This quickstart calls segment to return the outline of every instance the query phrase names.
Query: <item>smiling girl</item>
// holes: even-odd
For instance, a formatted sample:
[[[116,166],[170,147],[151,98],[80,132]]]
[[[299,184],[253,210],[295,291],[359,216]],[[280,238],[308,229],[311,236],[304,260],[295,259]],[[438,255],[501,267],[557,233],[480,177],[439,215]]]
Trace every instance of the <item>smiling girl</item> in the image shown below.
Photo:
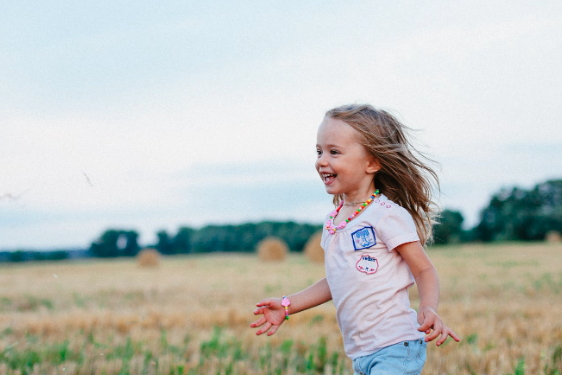
[[[437,182],[437,176],[406,138],[406,127],[388,113],[368,105],[346,105],[328,111],[318,130],[316,168],[327,192],[332,195],[336,208],[326,218],[321,244],[325,252],[326,277],[300,292],[280,298],[269,298],[258,303],[254,314],[262,316],[250,326],[261,327],[256,333],[272,335],[290,315],[318,305],[333,299],[346,353],[353,361],[355,374],[420,374],[425,362],[427,342],[435,340],[438,347],[450,336],[459,342],[457,335],[445,324],[437,313],[439,298],[439,281],[435,268],[422,247],[431,237],[433,211],[432,182]],[[421,302],[417,312],[410,307],[408,290],[416,282]]]

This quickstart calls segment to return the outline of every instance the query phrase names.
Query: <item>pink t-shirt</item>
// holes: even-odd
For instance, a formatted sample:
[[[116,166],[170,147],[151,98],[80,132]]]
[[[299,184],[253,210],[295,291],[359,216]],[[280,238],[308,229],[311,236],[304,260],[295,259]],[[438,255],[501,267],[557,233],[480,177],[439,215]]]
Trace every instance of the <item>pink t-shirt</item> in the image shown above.
[[[403,208],[382,195],[368,206],[343,229],[331,234],[324,229],[321,243],[325,253],[325,261],[326,275],[336,309],[337,320],[343,337],[346,354],[352,359],[371,354],[385,347],[402,341],[420,339],[425,334],[418,331],[417,314],[410,306],[408,290],[415,282],[408,266],[398,252],[392,249],[402,244],[419,240],[414,222],[410,214]]]

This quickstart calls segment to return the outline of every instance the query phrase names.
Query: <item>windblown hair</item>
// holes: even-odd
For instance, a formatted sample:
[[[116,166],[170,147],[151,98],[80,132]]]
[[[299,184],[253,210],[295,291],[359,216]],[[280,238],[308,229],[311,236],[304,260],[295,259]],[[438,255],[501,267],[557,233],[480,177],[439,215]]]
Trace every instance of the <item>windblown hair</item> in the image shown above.
[[[372,157],[379,161],[381,169],[374,175],[374,186],[391,200],[397,203],[407,210],[413,218],[422,246],[430,242],[432,238],[432,228],[437,211],[437,206],[433,200],[434,189],[439,192],[439,180],[437,174],[428,164],[436,164],[417,150],[406,137],[410,129],[386,111],[376,109],[370,105],[361,105],[353,104],[338,107],[330,110],[326,113],[326,117],[343,121],[359,132],[361,143]],[[334,204],[338,205],[342,199],[342,195],[335,195]]]

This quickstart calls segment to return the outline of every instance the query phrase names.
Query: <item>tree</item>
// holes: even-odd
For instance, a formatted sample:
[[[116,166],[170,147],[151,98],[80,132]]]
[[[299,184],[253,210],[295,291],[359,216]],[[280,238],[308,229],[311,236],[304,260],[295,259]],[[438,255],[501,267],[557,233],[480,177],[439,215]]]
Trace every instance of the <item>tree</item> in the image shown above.
[[[135,231],[125,231],[121,234],[124,235],[126,240],[126,244],[124,248],[120,251],[120,255],[127,256],[136,256],[140,249],[140,248],[138,244],[138,240],[139,234]]]
[[[172,240],[166,230],[162,230],[158,232],[157,231],[158,242],[156,246],[157,250],[162,254],[167,255],[174,254],[174,250]]]
[[[26,252],[19,250],[17,251],[11,252],[9,255],[8,261],[11,262],[23,262],[27,260],[27,256]]]
[[[117,244],[121,231],[112,229],[107,229],[100,237],[100,238],[93,242],[90,247],[90,251],[94,256],[99,257],[117,257],[119,254],[119,250]]]
[[[194,231],[194,230],[188,227],[180,227],[177,232],[173,240],[173,246],[175,253],[188,253],[192,251],[191,237]]]
[[[475,229],[477,238],[483,241],[508,240],[543,240],[550,230],[562,231],[562,180],[551,180],[537,185],[532,190],[527,190],[516,187],[502,189],[492,197],[490,203],[481,213],[481,221]]]
[[[459,212],[446,209],[442,211],[438,221],[440,221],[434,227],[434,244],[456,243],[461,241],[463,233],[462,224],[464,220],[463,215]]]
[[[96,240],[90,245],[90,253],[96,257],[107,257],[130,256],[134,256],[139,252],[138,238],[139,234],[135,231],[130,231],[114,229],[108,229]]]
[[[321,229],[321,225],[304,224],[300,224],[293,222],[274,222],[267,221],[258,223],[248,223],[237,225],[208,225],[196,231],[194,229],[190,234],[191,251],[196,252],[232,251],[253,252],[260,241],[269,236],[273,236],[278,237],[285,241],[292,251],[302,251],[307,241],[311,235]]]

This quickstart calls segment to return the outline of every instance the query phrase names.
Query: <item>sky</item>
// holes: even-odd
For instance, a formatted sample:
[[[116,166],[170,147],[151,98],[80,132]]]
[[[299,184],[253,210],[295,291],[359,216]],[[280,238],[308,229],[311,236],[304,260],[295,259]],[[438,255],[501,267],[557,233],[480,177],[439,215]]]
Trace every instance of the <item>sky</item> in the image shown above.
[[[0,9],[0,249],[85,248],[107,228],[137,229],[141,244],[151,244],[158,230],[176,231],[179,226],[282,220],[319,223],[333,206],[314,168],[317,128],[327,110],[346,103],[366,103],[388,110],[413,130],[417,148],[439,163],[441,207],[462,211],[466,228],[475,225],[491,196],[501,188],[515,186],[529,188],[548,179],[562,178],[562,3],[558,1],[368,1],[252,1],[240,2],[218,1],[107,1],[83,2],[54,0],[50,1],[3,2]]]

